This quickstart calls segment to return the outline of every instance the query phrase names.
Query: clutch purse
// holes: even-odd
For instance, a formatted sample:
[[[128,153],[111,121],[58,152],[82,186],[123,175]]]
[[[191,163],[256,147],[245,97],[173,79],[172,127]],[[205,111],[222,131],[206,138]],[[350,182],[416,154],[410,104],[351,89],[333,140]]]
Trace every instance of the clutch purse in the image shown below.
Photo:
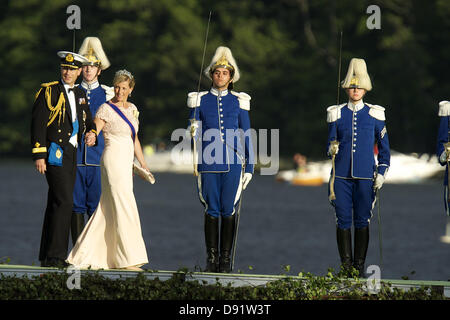
[[[133,164],[133,172],[145,180],[153,184],[155,183],[155,179],[153,175],[148,171],[147,171],[138,165],[134,163]]]

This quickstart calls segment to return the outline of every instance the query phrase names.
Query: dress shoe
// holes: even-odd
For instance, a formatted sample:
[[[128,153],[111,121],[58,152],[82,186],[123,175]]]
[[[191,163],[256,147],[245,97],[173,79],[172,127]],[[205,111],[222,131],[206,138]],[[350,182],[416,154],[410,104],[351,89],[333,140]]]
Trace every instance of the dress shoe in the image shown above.
[[[44,267],[65,268],[66,268],[71,264],[68,264],[65,260],[58,258],[48,258],[41,262],[41,266]]]

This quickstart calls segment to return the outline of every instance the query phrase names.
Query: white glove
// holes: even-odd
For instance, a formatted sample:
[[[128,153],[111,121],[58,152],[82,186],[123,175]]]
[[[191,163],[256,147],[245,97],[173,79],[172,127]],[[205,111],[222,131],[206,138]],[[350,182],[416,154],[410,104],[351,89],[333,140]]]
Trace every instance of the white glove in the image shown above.
[[[385,180],[384,176],[380,174],[377,174],[377,175],[374,182],[373,187],[375,191],[381,189],[382,186]]]
[[[339,150],[339,144],[337,143],[330,143],[328,151],[328,153],[331,157],[332,156],[337,154]]]
[[[197,132],[197,130],[199,126],[198,122],[195,120],[191,120],[190,131],[191,137],[192,137],[196,136]]]
[[[450,160],[450,153],[448,152],[444,149],[444,150],[441,155],[439,161],[444,164]]]
[[[444,143],[444,150],[440,156],[439,161],[444,164],[450,160],[450,142],[446,142],[448,143]]]
[[[444,163],[447,162],[447,157],[448,159],[446,151],[444,150],[441,154],[439,159],[440,163]]]
[[[252,178],[252,173],[245,173],[243,179],[243,190],[245,190],[248,184]]]

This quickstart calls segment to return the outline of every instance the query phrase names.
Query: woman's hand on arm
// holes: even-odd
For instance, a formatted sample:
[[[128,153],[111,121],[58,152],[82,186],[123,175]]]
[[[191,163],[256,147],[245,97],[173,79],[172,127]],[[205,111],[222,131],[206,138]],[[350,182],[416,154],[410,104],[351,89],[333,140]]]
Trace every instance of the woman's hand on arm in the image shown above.
[[[94,121],[94,123],[96,127],[96,131],[95,133],[91,131],[85,134],[85,141],[86,145],[91,146],[95,145],[95,142],[98,135],[103,128],[105,124],[105,121],[99,118],[95,118]]]

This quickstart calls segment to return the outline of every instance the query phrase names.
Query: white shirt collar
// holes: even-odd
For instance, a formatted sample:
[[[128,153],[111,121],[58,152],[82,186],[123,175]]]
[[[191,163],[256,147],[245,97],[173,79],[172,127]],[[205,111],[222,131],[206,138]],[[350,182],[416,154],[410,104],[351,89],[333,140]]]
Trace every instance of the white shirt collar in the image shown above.
[[[71,85],[67,84],[61,79],[61,83],[62,83],[66,91],[69,92],[68,89],[71,88],[75,88],[75,84],[74,86],[69,86]]]
[[[99,88],[99,83],[98,81],[92,82],[94,83],[88,84],[84,79],[81,83],[81,85],[84,89],[89,90],[93,90],[97,88],[98,86]]]
[[[212,87],[210,90],[211,93],[216,96],[224,96],[228,94],[228,90],[224,90],[220,91],[217,89]]]
[[[363,100],[360,100],[359,102],[355,104],[350,101],[349,101],[347,105],[350,110],[353,111],[357,111],[361,110],[364,106],[364,104]]]

